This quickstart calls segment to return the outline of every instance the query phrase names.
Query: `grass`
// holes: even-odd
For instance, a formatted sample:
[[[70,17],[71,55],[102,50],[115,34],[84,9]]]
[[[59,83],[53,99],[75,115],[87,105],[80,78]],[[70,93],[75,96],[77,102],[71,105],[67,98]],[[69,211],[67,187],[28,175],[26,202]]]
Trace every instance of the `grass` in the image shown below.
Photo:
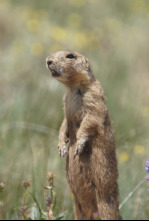
[[[51,1],[34,1],[0,0],[0,7],[0,105],[0,181],[6,184],[5,192],[0,197],[0,202],[5,201],[5,207],[0,206],[0,219],[12,219],[17,216],[17,212],[13,210],[20,205],[24,191],[21,182],[26,179],[32,179],[32,187],[31,191],[36,197],[42,208],[46,210],[45,199],[48,193],[43,188],[47,182],[45,175],[50,170],[56,175],[55,186],[57,197],[56,207],[54,212],[56,217],[65,212],[65,219],[73,219],[73,197],[68,188],[65,175],[65,160],[61,160],[58,155],[57,145],[58,141],[58,131],[63,118],[63,109],[62,98],[65,91],[64,87],[51,78],[45,67],[45,60],[48,55],[58,50],[64,50],[68,49],[78,51],[86,55],[91,62],[96,76],[100,81],[105,91],[107,102],[115,131],[119,169],[120,202],[122,202],[134,188],[146,175],[144,168],[148,153],[149,139],[148,135],[149,127],[149,105],[148,100],[149,94],[148,59],[149,55],[148,42],[149,31],[148,30],[149,4],[148,0],[136,1],[124,0],[120,1],[116,0],[111,1],[105,0],[83,0],[77,1],[73,0]],[[120,210],[124,219],[131,219],[144,220],[149,218],[149,207],[147,187],[146,181]],[[28,205],[33,206],[33,199],[29,196]]]

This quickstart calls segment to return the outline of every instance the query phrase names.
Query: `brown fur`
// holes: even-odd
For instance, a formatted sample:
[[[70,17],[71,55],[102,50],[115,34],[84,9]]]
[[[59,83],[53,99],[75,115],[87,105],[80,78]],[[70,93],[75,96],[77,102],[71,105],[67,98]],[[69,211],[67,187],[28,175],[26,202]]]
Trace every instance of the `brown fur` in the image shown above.
[[[61,156],[67,155],[67,178],[70,188],[74,195],[75,201],[75,212],[76,220],[81,220],[86,219],[90,220],[94,219],[94,213],[98,212],[103,220],[117,220],[121,219],[119,212],[119,194],[117,182],[118,176],[117,162],[116,158],[114,137],[111,122],[108,111],[103,90],[99,82],[95,78],[90,66],[88,59],[76,52],[62,51],[48,57],[47,60],[47,67],[52,71],[52,76],[67,86],[67,92],[64,99],[64,106],[65,118],[61,127],[59,137],[59,151]],[[67,154],[67,146],[68,141],[69,143],[69,150]]]

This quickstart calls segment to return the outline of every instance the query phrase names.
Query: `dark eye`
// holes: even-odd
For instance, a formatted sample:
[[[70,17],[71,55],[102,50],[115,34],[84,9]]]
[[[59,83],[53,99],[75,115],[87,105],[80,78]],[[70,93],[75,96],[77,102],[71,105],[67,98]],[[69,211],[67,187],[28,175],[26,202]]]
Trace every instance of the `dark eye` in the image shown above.
[[[66,58],[71,59],[75,59],[76,57],[72,54],[68,54],[66,57]]]

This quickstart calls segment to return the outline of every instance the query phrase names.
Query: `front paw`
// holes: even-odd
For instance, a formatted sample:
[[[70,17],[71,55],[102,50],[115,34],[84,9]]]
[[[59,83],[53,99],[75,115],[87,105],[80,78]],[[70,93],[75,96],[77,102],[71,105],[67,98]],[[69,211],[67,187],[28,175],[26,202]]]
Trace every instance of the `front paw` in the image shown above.
[[[74,153],[74,158],[78,155],[79,155],[84,151],[85,145],[88,140],[88,138],[82,138],[77,141],[77,145],[75,146],[77,146],[75,154]]]
[[[63,156],[67,155],[67,143],[59,143],[58,147],[59,151],[60,157],[65,157]]]

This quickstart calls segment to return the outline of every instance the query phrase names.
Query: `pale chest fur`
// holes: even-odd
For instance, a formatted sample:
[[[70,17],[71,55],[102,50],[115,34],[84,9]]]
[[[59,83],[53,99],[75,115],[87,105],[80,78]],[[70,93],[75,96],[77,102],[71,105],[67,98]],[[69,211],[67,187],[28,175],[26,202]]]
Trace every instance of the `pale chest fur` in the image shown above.
[[[83,117],[84,109],[83,102],[83,98],[81,94],[81,93],[75,91],[66,95],[65,105],[66,115],[67,119],[72,121],[73,120],[78,120]]]
[[[68,127],[68,132],[71,140],[77,139],[76,138],[76,134],[85,115],[84,108],[85,110],[83,103],[83,98],[82,94],[77,91],[74,91],[70,93],[70,90],[69,93],[66,94],[65,101],[65,113],[67,121]]]

